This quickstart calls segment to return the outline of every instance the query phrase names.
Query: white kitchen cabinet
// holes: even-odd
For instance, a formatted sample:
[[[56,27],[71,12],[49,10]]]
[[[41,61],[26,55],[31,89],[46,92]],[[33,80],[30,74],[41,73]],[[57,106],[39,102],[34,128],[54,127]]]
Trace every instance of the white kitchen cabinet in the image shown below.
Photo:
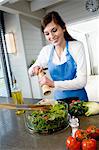
[[[87,84],[86,87],[85,87],[88,95],[89,101],[99,101],[99,91],[98,93],[99,89],[99,75],[90,75],[92,76],[88,76]]]

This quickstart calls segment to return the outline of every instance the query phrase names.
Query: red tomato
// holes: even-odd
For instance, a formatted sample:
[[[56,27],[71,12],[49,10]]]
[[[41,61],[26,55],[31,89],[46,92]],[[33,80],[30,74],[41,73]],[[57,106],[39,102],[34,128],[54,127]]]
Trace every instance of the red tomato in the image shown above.
[[[96,132],[99,136],[99,128],[98,129],[97,127]]]
[[[81,101],[79,100],[72,100],[72,103],[79,102]]]
[[[86,130],[78,129],[75,133],[74,137],[79,141],[81,141],[87,137],[87,133]]]
[[[82,150],[96,150],[96,140],[94,139],[84,139],[82,142]]]
[[[72,102],[70,104],[71,108],[74,104],[81,101],[79,100],[72,100]]]
[[[74,137],[70,136],[69,136],[66,141],[66,147],[70,150],[80,150],[81,144],[81,143],[77,141]]]
[[[99,128],[96,128],[96,126],[92,125],[90,126],[86,129],[87,133],[92,137],[90,138],[95,138],[95,139],[99,137]]]

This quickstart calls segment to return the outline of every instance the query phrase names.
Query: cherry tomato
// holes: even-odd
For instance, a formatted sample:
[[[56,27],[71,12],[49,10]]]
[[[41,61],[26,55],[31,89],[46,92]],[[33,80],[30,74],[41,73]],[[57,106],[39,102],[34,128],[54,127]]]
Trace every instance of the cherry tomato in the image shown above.
[[[79,100],[72,100],[72,103],[79,102],[81,101]]]
[[[81,141],[87,137],[87,133],[86,130],[78,129],[75,133],[74,137],[79,141]]]
[[[77,141],[74,137],[70,136],[69,136],[66,141],[66,147],[70,150],[80,150],[81,146],[81,143]]]
[[[71,108],[74,104],[81,101],[79,100],[72,100],[70,104]]]
[[[96,150],[96,140],[94,139],[84,139],[82,142],[82,150]]]
[[[87,133],[92,137],[90,138],[96,138],[94,139],[99,138],[99,128],[95,127],[97,126],[92,125],[90,126],[86,129]]]

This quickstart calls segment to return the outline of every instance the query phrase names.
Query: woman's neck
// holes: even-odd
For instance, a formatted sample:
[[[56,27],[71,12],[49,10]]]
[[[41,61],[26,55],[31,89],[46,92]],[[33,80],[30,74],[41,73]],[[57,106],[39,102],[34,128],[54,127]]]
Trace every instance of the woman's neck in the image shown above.
[[[64,50],[66,46],[66,41],[64,39],[63,42],[59,45],[55,46],[55,49],[59,57],[61,54]]]
[[[63,40],[62,44],[55,46],[55,50],[57,55],[60,61],[61,57],[61,56],[66,46],[66,42],[67,41]]]

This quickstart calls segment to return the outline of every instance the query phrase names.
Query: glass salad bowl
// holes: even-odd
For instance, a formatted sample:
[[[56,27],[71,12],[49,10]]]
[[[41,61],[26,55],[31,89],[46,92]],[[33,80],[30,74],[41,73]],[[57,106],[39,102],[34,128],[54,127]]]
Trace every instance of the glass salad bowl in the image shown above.
[[[60,101],[51,101],[50,105],[51,104],[52,104],[51,108],[49,110],[45,111],[40,110],[30,111],[26,111],[25,114],[25,123],[26,127],[30,132],[31,133],[47,134],[51,134],[58,131],[65,129],[67,126],[68,128],[69,123],[68,114],[68,104],[64,102]],[[40,101],[39,104],[45,104],[44,101]],[[47,101],[46,105],[49,104]]]

